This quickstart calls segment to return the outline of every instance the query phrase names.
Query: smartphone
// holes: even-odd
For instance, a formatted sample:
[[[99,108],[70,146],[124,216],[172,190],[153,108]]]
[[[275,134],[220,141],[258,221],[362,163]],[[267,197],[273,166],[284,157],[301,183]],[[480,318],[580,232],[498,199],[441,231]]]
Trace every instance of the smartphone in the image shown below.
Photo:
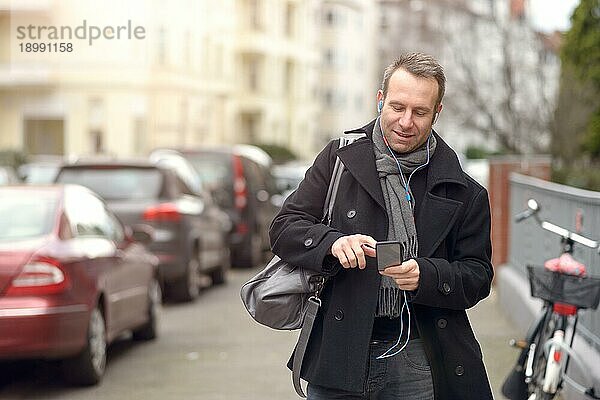
[[[399,241],[383,241],[376,243],[376,258],[377,262],[378,270],[381,271],[391,266],[401,264],[403,260],[403,255],[402,246]]]

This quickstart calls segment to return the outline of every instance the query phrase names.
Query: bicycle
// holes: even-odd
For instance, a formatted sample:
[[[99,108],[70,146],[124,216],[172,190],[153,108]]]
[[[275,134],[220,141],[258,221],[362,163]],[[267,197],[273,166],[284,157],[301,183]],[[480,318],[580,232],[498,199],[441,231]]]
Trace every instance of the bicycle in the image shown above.
[[[587,276],[586,267],[572,258],[573,249],[575,242],[593,249],[599,249],[598,242],[546,221],[542,221],[538,215],[541,208],[535,199],[529,199],[528,209],[519,213],[515,218],[518,223],[532,216],[542,228],[560,236],[562,249],[560,257],[546,261],[544,267],[527,266],[528,274],[532,296],[544,300],[542,311],[530,327],[524,340],[511,340],[510,345],[522,350],[515,366],[504,382],[501,393],[511,400],[552,400],[559,394],[565,381],[569,383],[574,389],[591,399],[600,399],[593,386],[593,381],[588,371],[584,368],[579,368],[588,384],[584,385],[575,381],[566,374],[570,359],[581,367],[582,363],[577,354],[573,352],[572,347],[577,327],[579,311],[585,309],[596,309],[600,301],[600,278]],[[569,341],[566,334],[570,333]]]

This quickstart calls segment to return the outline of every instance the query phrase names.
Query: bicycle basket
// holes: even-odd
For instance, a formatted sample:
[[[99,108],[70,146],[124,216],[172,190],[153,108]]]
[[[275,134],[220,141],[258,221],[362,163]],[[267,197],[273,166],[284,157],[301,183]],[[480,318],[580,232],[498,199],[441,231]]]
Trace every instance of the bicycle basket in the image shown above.
[[[581,277],[554,272],[542,267],[528,265],[527,268],[529,277],[531,292],[531,296],[555,303],[564,303],[576,306],[579,308],[587,308],[596,309],[600,301],[600,279],[592,277]]]

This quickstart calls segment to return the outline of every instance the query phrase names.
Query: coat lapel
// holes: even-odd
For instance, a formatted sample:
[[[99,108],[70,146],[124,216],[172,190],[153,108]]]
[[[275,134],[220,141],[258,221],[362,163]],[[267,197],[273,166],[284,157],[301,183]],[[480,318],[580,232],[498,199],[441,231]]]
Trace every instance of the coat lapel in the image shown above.
[[[462,203],[458,201],[433,195],[430,191],[426,193],[422,202],[421,211],[416,218],[417,234],[419,245],[419,254],[425,257],[431,257],[437,248],[448,234],[454,223],[458,215],[458,211]]]
[[[461,167],[456,154],[436,133],[437,147],[427,171],[427,188],[420,209],[419,215],[415,216],[420,256],[431,257],[435,251],[446,237],[452,228],[457,218],[462,202],[447,197],[447,187],[452,186],[460,186],[467,187],[467,181],[463,175]]]
[[[337,154],[345,167],[365,190],[377,203],[385,211],[385,204],[383,195],[375,165],[375,159],[372,141],[366,138],[357,140],[357,141],[338,150]]]

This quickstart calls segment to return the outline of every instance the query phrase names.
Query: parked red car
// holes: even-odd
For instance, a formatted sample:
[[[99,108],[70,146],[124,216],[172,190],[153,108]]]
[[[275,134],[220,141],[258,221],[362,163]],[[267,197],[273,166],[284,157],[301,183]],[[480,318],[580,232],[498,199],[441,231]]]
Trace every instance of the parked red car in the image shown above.
[[[157,337],[157,315],[160,304],[160,288],[157,278],[157,260],[140,242],[151,240],[151,233],[140,226],[135,231],[122,225],[98,196],[84,187],[74,185],[56,186],[9,186],[0,188],[0,299],[0,359],[6,360],[31,358],[62,359],[61,365],[68,381],[77,384],[91,385],[100,381],[105,370],[107,345],[125,331],[132,330],[134,339],[148,340]]]

